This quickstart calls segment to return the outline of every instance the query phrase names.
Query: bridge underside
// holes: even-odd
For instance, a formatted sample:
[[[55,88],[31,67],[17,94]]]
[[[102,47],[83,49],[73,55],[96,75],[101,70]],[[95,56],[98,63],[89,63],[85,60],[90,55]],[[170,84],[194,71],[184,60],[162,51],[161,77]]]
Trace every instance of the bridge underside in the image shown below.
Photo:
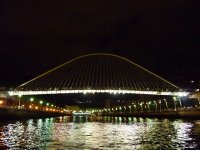
[[[55,94],[70,94],[70,93],[74,94],[78,93],[89,94],[101,93],[118,94],[134,94],[151,95],[158,95],[175,96],[180,96],[178,97],[186,96],[189,94],[185,92],[175,92],[159,91],[146,91],[130,90],[51,90],[49,91],[9,91],[9,95],[38,95]]]

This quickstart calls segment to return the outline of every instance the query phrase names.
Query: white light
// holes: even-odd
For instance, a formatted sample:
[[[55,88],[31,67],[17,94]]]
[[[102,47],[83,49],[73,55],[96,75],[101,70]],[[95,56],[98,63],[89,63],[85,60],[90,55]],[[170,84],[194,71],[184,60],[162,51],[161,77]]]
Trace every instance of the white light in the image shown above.
[[[172,95],[182,97],[182,96],[186,96],[190,93],[184,92],[166,92],[150,91],[144,91],[128,90],[114,90],[111,89],[107,90],[64,90],[48,91],[10,91],[8,92],[10,96],[15,95],[20,95],[18,96],[27,95],[34,95],[51,94],[62,94],[67,93],[65,94],[72,93],[81,93],[85,94],[89,93],[93,94],[91,93],[102,93],[119,94],[138,94],[155,95]]]

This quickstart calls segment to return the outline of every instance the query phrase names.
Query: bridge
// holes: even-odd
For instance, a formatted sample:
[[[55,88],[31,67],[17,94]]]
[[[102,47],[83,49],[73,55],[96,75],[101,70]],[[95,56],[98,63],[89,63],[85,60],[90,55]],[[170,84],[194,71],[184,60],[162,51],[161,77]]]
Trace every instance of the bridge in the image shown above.
[[[154,95],[160,95],[183,96],[187,96],[188,93],[181,91],[179,87],[170,82],[156,74],[133,62],[123,57],[117,55],[104,53],[95,53],[81,56],[66,62],[18,86],[15,90],[9,91],[9,95],[31,95],[54,94],[58,94],[81,93],[85,94],[90,93],[99,93],[122,94],[131,94]]]

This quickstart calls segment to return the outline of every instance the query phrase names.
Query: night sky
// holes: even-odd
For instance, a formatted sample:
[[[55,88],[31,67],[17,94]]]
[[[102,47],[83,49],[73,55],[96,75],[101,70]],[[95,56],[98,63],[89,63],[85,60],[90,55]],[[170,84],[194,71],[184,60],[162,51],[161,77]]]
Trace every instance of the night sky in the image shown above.
[[[74,1],[60,0],[22,0],[13,1],[3,0],[0,3],[0,63],[1,67],[0,78],[0,87],[14,87],[52,68],[73,58],[84,54],[100,52],[112,53],[123,56],[176,84],[185,87],[190,86],[190,81],[194,80],[194,83],[200,85],[200,21],[198,0],[168,0],[164,1],[158,0],[154,0],[150,1],[146,0],[124,0],[120,1],[116,0],[99,1],[91,0],[78,0]]]

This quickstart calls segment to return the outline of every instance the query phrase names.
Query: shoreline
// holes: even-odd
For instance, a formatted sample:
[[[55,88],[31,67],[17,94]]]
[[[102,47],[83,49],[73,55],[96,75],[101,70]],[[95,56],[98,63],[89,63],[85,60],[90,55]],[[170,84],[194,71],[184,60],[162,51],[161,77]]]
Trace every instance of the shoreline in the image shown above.
[[[71,114],[57,112],[53,112],[38,110],[22,109],[5,108],[0,108],[0,119],[17,119],[34,118],[41,118],[50,117],[67,116],[71,116]]]
[[[178,118],[185,119],[183,118],[188,119],[188,118],[195,119],[200,119],[200,111],[195,111],[197,110],[191,111],[191,110],[189,111],[179,111],[163,112],[147,112],[131,113],[103,113],[100,115],[104,116],[108,116],[125,117],[140,117],[147,118],[145,117],[150,118],[170,118],[177,119],[175,118],[180,119]]]

